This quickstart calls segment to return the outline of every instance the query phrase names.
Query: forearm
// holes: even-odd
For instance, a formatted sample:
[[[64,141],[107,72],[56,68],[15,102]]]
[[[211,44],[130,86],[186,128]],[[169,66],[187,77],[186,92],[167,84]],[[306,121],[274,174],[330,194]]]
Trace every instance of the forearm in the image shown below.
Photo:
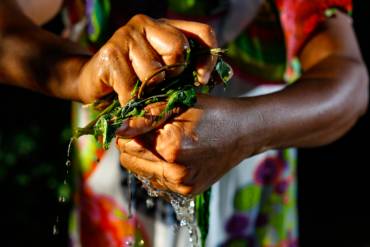
[[[79,100],[77,85],[77,81],[80,69],[89,57],[88,53],[78,45],[58,37],[38,27],[25,17],[17,5],[12,1],[3,0],[0,4],[0,82],[29,89],[49,95],[61,98],[73,100]]]
[[[368,93],[367,82],[367,72],[362,63],[348,59],[339,59],[335,57],[329,57],[315,66],[295,84],[279,92],[263,96],[235,100],[240,108],[241,137],[240,146],[250,145],[252,142],[256,147],[255,153],[273,148],[296,147],[308,147],[322,145],[334,141],[346,132],[366,110]],[[252,133],[255,140],[250,140]]]
[[[366,110],[368,103],[368,74],[360,53],[351,25],[350,19],[344,15],[339,13],[337,17],[329,20],[321,27],[321,31],[307,43],[301,54],[301,61],[304,72],[302,77],[298,81],[279,92],[263,96],[241,99],[236,102],[240,104],[241,128],[241,132],[246,133],[240,142],[243,146],[251,143],[249,132],[252,132],[256,148],[255,153],[271,148],[298,147],[308,147],[326,144],[335,140],[348,131]]]

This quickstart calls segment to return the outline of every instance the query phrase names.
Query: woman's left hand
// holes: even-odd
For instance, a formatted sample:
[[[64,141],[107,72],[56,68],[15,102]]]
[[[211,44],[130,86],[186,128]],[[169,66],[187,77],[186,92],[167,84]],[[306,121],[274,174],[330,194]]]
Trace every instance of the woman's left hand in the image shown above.
[[[141,134],[151,128],[155,128],[161,123],[151,121],[153,115],[157,115],[164,109],[165,104],[154,105],[149,111],[151,117],[141,118],[137,117],[126,121],[116,134],[119,136],[128,138],[137,137],[130,140],[117,138],[117,144],[121,153],[120,158],[122,165],[131,171],[139,175],[150,179],[153,186],[162,189],[167,189],[185,195],[197,194],[207,189],[242,159],[246,155],[253,153],[254,151],[239,147],[240,143],[239,138],[240,134],[237,114],[232,100],[222,99],[206,96],[199,96],[197,105],[172,119],[159,128],[145,134]]]

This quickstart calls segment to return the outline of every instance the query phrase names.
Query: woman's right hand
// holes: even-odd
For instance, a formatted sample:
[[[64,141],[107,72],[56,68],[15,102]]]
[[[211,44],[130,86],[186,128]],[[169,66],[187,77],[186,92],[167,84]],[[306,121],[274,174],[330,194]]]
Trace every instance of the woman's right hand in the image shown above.
[[[155,20],[141,14],[135,16],[125,25],[118,29],[105,45],[82,67],[80,75],[78,79],[78,93],[81,101],[85,103],[89,103],[106,95],[114,91],[118,94],[120,103],[123,105],[130,100],[132,91],[137,79],[144,81],[163,66],[184,63],[185,59],[185,51],[189,46],[187,37],[192,38],[204,46],[212,48],[217,46],[216,38],[210,26],[201,23],[184,21],[163,19]],[[207,83],[216,61],[214,57],[210,56],[205,58],[197,64],[198,81],[202,84]],[[169,71],[163,71],[147,82],[153,85],[162,81],[167,76],[171,76],[182,72],[183,67],[178,67],[177,69]]]

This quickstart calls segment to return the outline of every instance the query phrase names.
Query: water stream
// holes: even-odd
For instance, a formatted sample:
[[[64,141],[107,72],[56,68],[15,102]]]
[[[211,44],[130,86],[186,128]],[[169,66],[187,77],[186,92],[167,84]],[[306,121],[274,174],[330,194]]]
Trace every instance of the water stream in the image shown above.
[[[194,198],[190,197],[186,197],[181,195],[174,192],[161,190],[156,189],[152,187],[149,180],[143,177],[128,172],[128,191],[129,195],[128,206],[128,217],[131,218],[132,216],[133,207],[132,203],[133,199],[133,191],[132,186],[134,182],[135,177],[141,181],[143,187],[147,192],[150,197],[163,197],[168,199],[174,210],[176,215],[177,220],[179,223],[178,227],[186,227],[189,235],[189,242],[191,247],[196,247],[200,246],[199,241],[199,236],[198,229],[196,224],[195,215],[195,202]],[[67,159],[65,164],[66,168],[66,173],[65,178],[63,182],[65,186],[66,185],[71,172],[71,154],[72,144],[75,138],[71,138],[68,145],[67,154]],[[57,235],[59,232],[59,219],[60,213],[58,213],[53,228],[53,235]],[[67,199],[64,195],[60,195],[58,199],[59,203],[63,205],[66,203]],[[153,199],[149,198],[146,201],[147,207],[152,207],[154,204]],[[131,240],[125,242],[125,246],[134,246],[136,241]],[[144,242],[139,242],[137,246],[143,246]]]
[[[67,156],[65,166],[65,177],[63,183],[64,186],[68,185],[67,184],[67,182],[71,172],[71,151],[73,142],[75,139],[76,138],[71,138],[68,145],[67,152]],[[60,226],[59,217],[61,213],[59,212],[58,211],[55,222],[53,226],[53,235],[58,235]],[[64,205],[67,201],[67,199],[65,195],[59,195],[58,200],[60,207],[63,207]]]
[[[175,212],[177,220],[179,223],[179,227],[186,227],[189,235],[189,242],[191,247],[196,247],[200,246],[199,240],[199,235],[195,217],[195,202],[194,198],[190,197],[183,196],[177,193],[169,191],[159,190],[152,187],[148,179],[140,176],[136,176],[142,183],[143,188],[145,189],[150,197],[163,197],[169,199],[170,203],[172,206]]]

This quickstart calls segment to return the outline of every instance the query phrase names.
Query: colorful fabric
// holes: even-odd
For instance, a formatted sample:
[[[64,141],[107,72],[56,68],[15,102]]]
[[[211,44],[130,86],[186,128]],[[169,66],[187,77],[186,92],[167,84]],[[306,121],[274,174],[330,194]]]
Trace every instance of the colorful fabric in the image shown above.
[[[110,11],[110,1],[108,0],[86,0],[86,15],[88,19],[87,31],[88,35],[90,41],[94,43],[98,43],[102,41],[102,40],[106,34],[106,28],[107,28]]]
[[[299,77],[300,71],[298,56],[301,49],[319,25],[326,17],[325,12],[331,8],[339,8],[347,11],[351,11],[351,1],[345,0],[278,0],[274,1],[262,0],[216,0],[168,0],[168,17],[208,21],[215,29],[219,40],[229,50],[228,59],[236,71],[236,75],[226,92],[214,92],[226,96],[245,96],[260,95],[279,90]],[[289,247],[298,246],[296,199],[296,152],[293,148],[285,150],[271,150],[249,158],[243,161],[212,186],[212,192],[197,201],[209,203],[209,223],[204,215],[197,215],[198,223],[209,227],[206,246]],[[129,219],[127,174],[119,165],[118,152],[114,147],[105,152],[92,137],[82,137],[77,144],[75,162],[79,169],[75,207],[71,220],[71,238],[73,246],[144,246],[188,246],[186,231],[173,231],[175,220],[171,206],[161,199],[148,200],[145,192],[136,182],[131,188],[134,192],[133,217]],[[133,14],[131,8],[110,9],[110,1],[89,0],[85,3],[75,0],[70,6],[67,16],[71,17],[68,23],[85,23],[84,35],[73,35],[84,41],[88,35],[90,43],[99,43],[104,38],[104,27],[109,24],[108,19],[109,12],[119,11],[124,20]],[[74,126],[81,126],[87,123],[95,113],[90,112],[78,105],[74,105]],[[87,21],[81,22],[85,17],[75,18],[76,14],[87,13]],[[146,1],[137,1],[139,6],[144,6]],[[207,232],[203,227],[203,238]],[[148,202],[153,207],[145,207]],[[210,195],[210,200],[204,199]]]
[[[339,8],[346,12],[351,13],[352,9],[352,0],[315,0],[311,1],[301,0],[275,0],[280,13],[280,17],[285,37],[287,49],[287,59],[288,65],[287,76],[295,79],[299,76],[294,74],[294,63],[297,63],[297,56],[307,41],[312,35],[320,23],[321,23],[327,18],[326,13],[327,10],[333,8]]]

